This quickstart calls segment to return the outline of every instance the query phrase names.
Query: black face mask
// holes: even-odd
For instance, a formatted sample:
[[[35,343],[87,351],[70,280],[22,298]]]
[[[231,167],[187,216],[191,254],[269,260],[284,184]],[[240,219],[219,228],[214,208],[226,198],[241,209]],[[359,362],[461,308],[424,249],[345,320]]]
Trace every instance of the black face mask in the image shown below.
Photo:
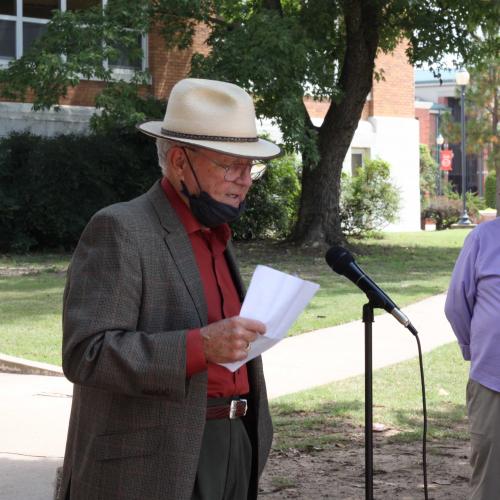
[[[224,223],[229,223],[234,221],[244,212],[246,203],[244,201],[237,207],[217,201],[206,192],[201,190],[199,195],[194,195],[189,192],[184,182],[181,182],[182,186],[182,193],[188,198],[191,211],[197,220],[203,225],[207,227],[212,228]]]
[[[197,220],[206,227],[213,228],[225,223],[229,223],[235,221],[244,211],[246,207],[245,200],[237,207],[217,201],[210,194],[203,190],[186,152],[184,151],[186,158],[200,190],[198,195],[191,194],[183,181],[181,181],[182,189],[182,193],[188,198],[191,211]]]

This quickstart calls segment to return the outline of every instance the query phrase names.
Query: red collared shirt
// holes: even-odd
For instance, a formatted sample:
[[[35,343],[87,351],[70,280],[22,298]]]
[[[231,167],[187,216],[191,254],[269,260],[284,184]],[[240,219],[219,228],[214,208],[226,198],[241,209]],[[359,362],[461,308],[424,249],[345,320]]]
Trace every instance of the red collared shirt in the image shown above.
[[[163,178],[161,185],[169,201],[179,217],[188,234],[200,273],[207,305],[208,319],[208,324],[230,317],[239,315],[241,303],[228,266],[224,253],[231,235],[229,226],[224,224],[213,229],[204,228],[197,220],[167,179]],[[208,397],[227,397],[247,394],[249,390],[247,368],[244,364],[240,369],[233,373],[218,364],[207,362],[202,347],[200,329],[188,330],[187,340],[186,369],[187,377],[204,370],[208,370]]]

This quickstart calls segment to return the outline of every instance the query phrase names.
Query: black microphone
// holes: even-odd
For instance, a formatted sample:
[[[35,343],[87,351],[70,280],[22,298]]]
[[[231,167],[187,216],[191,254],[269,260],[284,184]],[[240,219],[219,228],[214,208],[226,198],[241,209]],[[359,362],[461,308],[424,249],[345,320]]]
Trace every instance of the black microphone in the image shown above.
[[[382,289],[377,286],[370,278],[356,263],[351,253],[342,247],[338,246],[334,246],[329,249],[325,255],[325,259],[328,265],[337,273],[345,276],[361,289],[367,296],[371,304],[375,307],[382,308],[391,314],[413,334],[417,335],[418,333],[411,323],[409,319],[397,306]]]

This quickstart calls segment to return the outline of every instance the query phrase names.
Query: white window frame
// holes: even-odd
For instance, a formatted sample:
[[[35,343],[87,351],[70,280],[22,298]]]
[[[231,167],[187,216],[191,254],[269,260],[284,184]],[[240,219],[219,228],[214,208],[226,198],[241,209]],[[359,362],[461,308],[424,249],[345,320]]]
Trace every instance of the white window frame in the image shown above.
[[[15,52],[15,58],[0,57],[0,67],[8,66],[11,61],[19,59],[23,54],[23,37],[23,23],[46,24],[51,20],[46,19],[27,17],[23,17],[23,0],[16,0],[16,15],[4,15],[0,14],[0,20],[15,22],[15,41],[16,45]],[[134,69],[122,68],[112,68],[113,79],[129,81],[134,76]],[[144,71],[148,69],[148,35],[143,33],[141,44],[143,55],[141,63],[141,70]],[[59,9],[64,13],[67,9],[67,0],[59,0]],[[100,0],[103,8],[107,5],[108,0]],[[109,68],[107,60],[103,62],[105,69]]]
[[[366,161],[370,159],[371,155],[371,152],[370,148],[351,147],[350,154],[350,166],[351,174],[352,176],[356,175],[357,166],[353,165],[352,159],[354,155],[360,155],[361,157],[361,167],[363,167],[364,166]]]

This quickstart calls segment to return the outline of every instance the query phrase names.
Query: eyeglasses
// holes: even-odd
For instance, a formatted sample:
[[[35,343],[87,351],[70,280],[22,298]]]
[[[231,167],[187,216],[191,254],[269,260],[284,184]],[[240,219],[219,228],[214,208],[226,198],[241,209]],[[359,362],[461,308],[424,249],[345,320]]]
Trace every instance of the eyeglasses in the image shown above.
[[[244,162],[236,162],[233,164],[224,164],[210,157],[198,149],[186,148],[204,157],[218,167],[224,169],[224,180],[228,182],[233,182],[249,173],[252,180],[253,181],[260,179],[264,173],[268,165],[261,160],[250,160],[244,159]]]

